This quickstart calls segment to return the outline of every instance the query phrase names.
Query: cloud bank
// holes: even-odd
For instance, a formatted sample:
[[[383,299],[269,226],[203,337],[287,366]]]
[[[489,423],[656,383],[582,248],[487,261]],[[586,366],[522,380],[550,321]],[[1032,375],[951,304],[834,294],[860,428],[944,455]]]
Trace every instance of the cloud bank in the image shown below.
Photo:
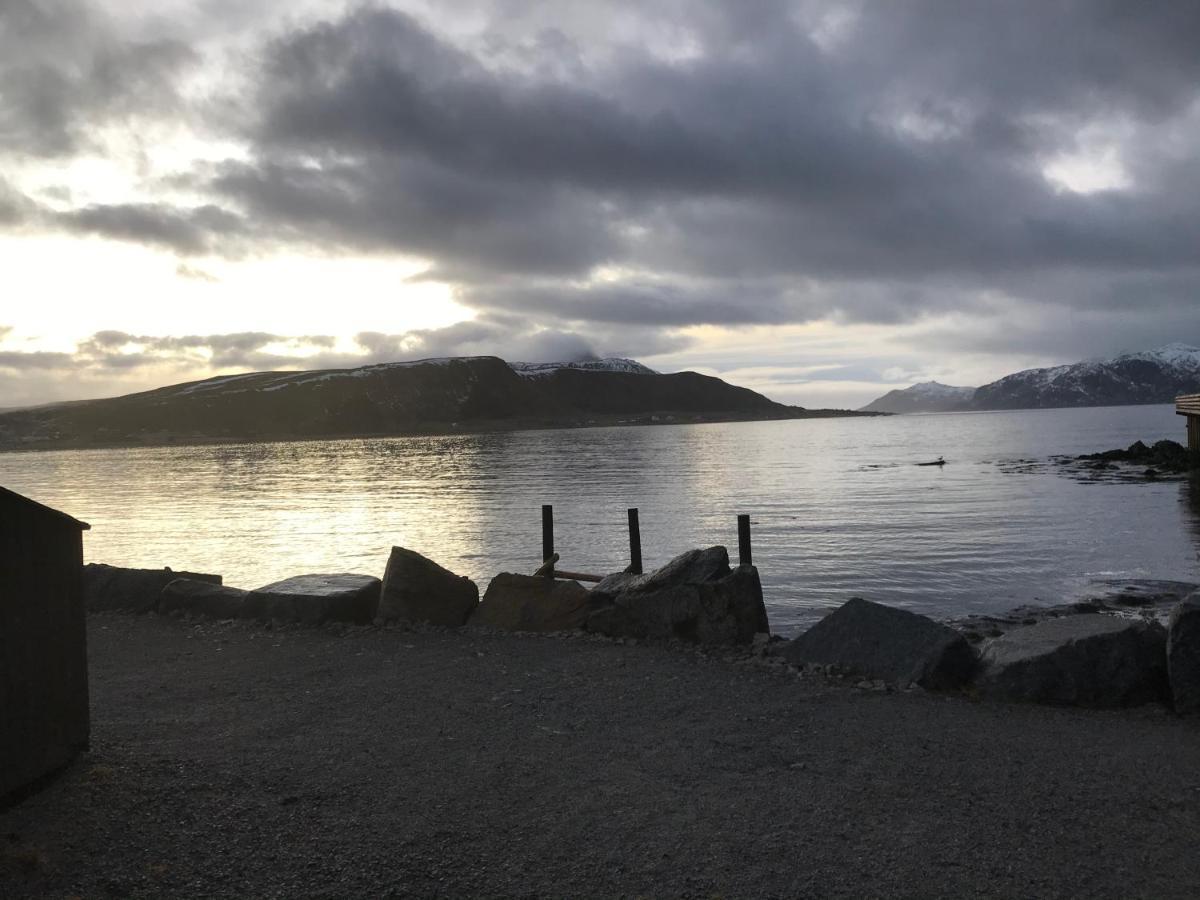
[[[478,319],[436,334],[358,335],[358,360],[492,347],[510,358],[609,351],[630,355],[679,352],[695,328],[747,329],[823,323],[905,330],[911,351],[1076,357],[1200,336],[1200,178],[1200,6],[1166,0],[988,4],[819,2],[685,4],[478,2],[314,7],[279,26],[269,5],[245,4],[236,35],[194,18],[149,27],[111,9],[56,0],[9,0],[0,23],[0,156],[25,159],[20,177],[0,183],[0,229],[108,237],[177,254],[181,273],[204,272],[199,257],[239,258],[278,251],[399,255],[427,260],[423,278],[446,282]],[[146,172],[126,197],[52,203],[32,189],[39,168],[91,152],[129,153],[128,135],[182,129],[210,151]],[[216,365],[286,364],[270,338],[250,348],[209,337],[135,341],[152,354],[185,351]],[[90,344],[71,357],[99,367],[119,365],[124,356]],[[334,358],[320,345],[305,345],[303,359]]]

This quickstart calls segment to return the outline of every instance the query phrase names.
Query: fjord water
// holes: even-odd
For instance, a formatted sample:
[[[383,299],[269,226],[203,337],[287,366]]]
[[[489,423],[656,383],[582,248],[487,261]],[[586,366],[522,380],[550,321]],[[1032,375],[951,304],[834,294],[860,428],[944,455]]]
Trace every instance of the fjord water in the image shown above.
[[[88,562],[220,572],[231,586],[252,587],[299,573],[345,571],[381,575],[391,545],[408,546],[481,583],[501,570],[531,572],[540,560],[540,504],[553,503],[562,568],[607,573],[627,565],[626,507],[640,507],[645,564],[649,569],[687,548],[722,543],[736,556],[736,514],[752,514],[754,560],[761,570],[772,627],[785,635],[818,618],[822,609],[858,595],[942,617],[1079,598],[1094,580],[1118,577],[1200,581],[1200,501],[1188,482],[1088,482],[1066,477],[1058,467],[1016,463],[1181,437],[1184,427],[1169,405],[889,417],[537,431],[457,436],[0,454],[0,484],[92,523],[84,543]],[[914,465],[940,456],[948,460],[944,468]]]

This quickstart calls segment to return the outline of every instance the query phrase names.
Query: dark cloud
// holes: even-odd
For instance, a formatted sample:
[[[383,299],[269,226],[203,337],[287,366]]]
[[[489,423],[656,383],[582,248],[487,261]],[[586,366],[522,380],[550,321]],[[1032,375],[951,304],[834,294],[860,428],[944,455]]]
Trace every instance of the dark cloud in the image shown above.
[[[994,324],[1007,308],[1028,321],[997,332],[997,342],[1037,344],[1037,322],[1086,315],[1099,333],[1149,309],[1180,330],[1198,333],[1200,182],[1193,176],[1200,136],[1200,5],[1166,0],[1021,0],[1003,5],[907,0],[884,4],[808,0],[701,4],[482,0],[447,3],[425,20],[379,5],[360,7],[322,22],[280,27],[242,60],[236,91],[190,109],[209,129],[244,145],[236,160],[193,166],[158,185],[199,198],[188,208],[157,200],[31,212],[28,199],[0,187],[0,223],[25,222],[168,248],[181,255],[242,253],[287,246],[313,251],[416,255],[432,262],[426,277],[447,280],[479,317],[452,330],[359,336],[367,355],[526,351],[529,356],[679,347],[685,326],[779,324],[817,320],[898,325],[954,311]],[[86,138],[81,122],[172,116],[179,107],[178,79],[198,57],[178,40],[122,40],[95,14],[70,23],[69,5],[13,0],[13,23],[0,38],[0,83],[20,85],[0,107],[0,142],[44,153],[68,153]],[[1113,189],[1073,193],[1043,173],[1050,162],[1107,151],[1121,168]],[[205,351],[252,365],[271,359],[263,344]],[[450,19],[485,23],[477,34],[442,26]]]
[[[198,58],[186,44],[177,40],[132,41],[121,38],[102,14],[76,0],[5,0],[0,11],[0,152],[47,157],[65,156],[93,145],[98,127],[110,123],[128,125],[138,121],[153,122],[180,113],[182,105],[177,89],[177,77]]]
[[[245,231],[241,216],[215,205],[208,204],[192,208],[180,208],[163,204],[130,204],[94,205],[52,215],[65,230],[161,247],[183,254],[197,254],[209,252],[232,243]]]
[[[75,361],[73,355],[66,353],[41,351],[35,352],[8,351],[0,351],[0,368],[18,370],[64,369],[72,367]]]

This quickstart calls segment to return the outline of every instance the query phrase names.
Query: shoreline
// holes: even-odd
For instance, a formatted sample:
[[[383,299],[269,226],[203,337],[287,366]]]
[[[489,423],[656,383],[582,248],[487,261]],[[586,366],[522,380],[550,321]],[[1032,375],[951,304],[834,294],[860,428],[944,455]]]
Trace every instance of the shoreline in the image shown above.
[[[30,453],[69,450],[89,450],[211,446],[431,437],[444,437],[549,430],[567,430],[614,427],[640,427],[694,425],[838,418],[877,418],[892,415],[886,413],[825,409],[773,415],[726,413],[695,414],[669,411],[651,414],[627,415],[600,415],[581,421],[559,422],[548,420],[491,420],[459,425],[455,423],[432,423],[429,427],[395,432],[351,432],[320,435],[282,434],[267,436],[238,436],[152,435],[140,440],[120,439],[105,441],[82,439],[65,439],[39,442],[35,445],[6,443],[0,438],[0,453]]]

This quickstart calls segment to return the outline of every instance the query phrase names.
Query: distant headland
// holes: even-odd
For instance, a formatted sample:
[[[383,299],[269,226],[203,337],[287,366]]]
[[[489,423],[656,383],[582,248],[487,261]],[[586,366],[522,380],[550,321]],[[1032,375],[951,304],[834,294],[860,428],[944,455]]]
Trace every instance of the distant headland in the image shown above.
[[[824,409],[815,410],[781,404],[746,388],[693,372],[660,374],[630,359],[612,359],[556,363],[510,363],[495,357],[458,357],[382,364],[349,369],[252,373],[223,376],[112,398],[54,404],[0,413],[0,450],[49,449],[453,433],[544,428],[789,419],[869,415],[877,413]]]

